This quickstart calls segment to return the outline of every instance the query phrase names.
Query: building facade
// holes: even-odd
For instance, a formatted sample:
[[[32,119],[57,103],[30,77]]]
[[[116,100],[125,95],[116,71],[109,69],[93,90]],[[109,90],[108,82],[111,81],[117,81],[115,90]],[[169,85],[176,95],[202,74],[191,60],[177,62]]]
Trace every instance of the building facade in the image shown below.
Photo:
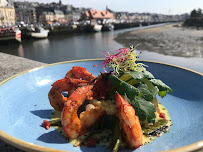
[[[55,20],[55,21],[60,22],[64,22],[64,13],[60,10],[54,10]]]
[[[107,23],[111,23],[114,18],[114,15],[108,11],[106,10],[107,11],[103,11],[90,9],[89,10],[82,14],[80,20],[82,21],[86,20],[85,21],[95,22],[103,24]]]
[[[0,26],[11,26],[15,25],[15,10],[12,3],[5,0],[0,0]]]
[[[48,23],[51,24],[54,20],[55,22],[55,17],[54,12],[50,11],[46,11],[42,12],[42,13],[39,17],[38,19],[39,23]]]
[[[16,21],[17,23],[24,22],[26,24],[32,24],[37,22],[36,14],[36,10],[34,6],[30,5],[32,4],[28,2],[14,2],[15,11],[16,17]]]

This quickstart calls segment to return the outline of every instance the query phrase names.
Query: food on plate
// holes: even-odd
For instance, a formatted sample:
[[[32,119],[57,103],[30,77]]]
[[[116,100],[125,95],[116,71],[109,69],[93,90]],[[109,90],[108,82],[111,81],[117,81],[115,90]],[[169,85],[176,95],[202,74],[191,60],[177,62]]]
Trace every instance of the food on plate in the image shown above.
[[[118,110],[117,114],[119,119],[120,125],[123,135],[124,138],[128,146],[133,149],[137,148],[142,145],[143,135],[141,126],[139,120],[138,116],[135,115],[135,111],[133,107],[125,100],[118,94],[120,93],[116,93],[116,103]]]
[[[77,113],[79,108],[84,102],[88,94],[88,92],[94,87],[91,85],[86,85],[88,86],[79,87],[69,96],[64,104],[64,107],[61,114],[61,120],[63,129],[67,136],[72,139],[78,138],[79,136],[83,135],[89,131],[95,124],[104,114],[104,110],[102,108],[98,107],[91,107],[84,111],[79,114],[79,118]]]
[[[97,145],[106,146],[114,151],[118,151],[118,149],[126,146],[131,149],[135,149],[153,140],[154,138],[159,136],[168,131],[171,124],[171,121],[168,113],[165,107],[158,102],[157,98],[157,94],[163,98],[169,92],[173,90],[160,80],[155,78],[150,72],[146,70],[147,66],[140,62],[136,62],[137,55],[134,47],[130,47],[130,49],[126,48],[119,49],[115,54],[110,54],[107,52],[106,60],[98,65],[93,65],[96,67],[102,65],[105,72],[96,77],[83,67],[74,66],[65,76],[65,77],[53,83],[52,87],[48,94],[48,96],[51,106],[55,109],[52,115],[52,119],[49,123],[58,130],[67,138],[69,142],[76,146],[85,145],[89,147],[93,147]],[[64,92],[68,92],[66,97],[64,96]],[[106,68],[110,68],[107,71]]]

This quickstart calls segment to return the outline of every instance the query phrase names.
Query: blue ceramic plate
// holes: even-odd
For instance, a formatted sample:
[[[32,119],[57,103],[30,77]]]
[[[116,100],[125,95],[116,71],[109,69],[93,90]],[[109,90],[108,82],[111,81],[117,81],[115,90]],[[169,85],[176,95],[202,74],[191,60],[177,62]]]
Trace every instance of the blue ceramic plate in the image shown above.
[[[86,68],[96,76],[102,71],[102,67],[93,67],[93,65],[101,63],[103,60],[81,60],[79,61],[75,61],[53,64],[33,69],[14,76],[0,83],[0,138],[17,147],[29,151],[61,151],[59,150],[68,151],[107,151],[107,149],[100,147],[93,148],[81,147],[75,148],[70,144],[56,131],[52,128],[47,130],[40,126],[44,120],[50,120],[50,115],[53,109],[49,104],[48,95],[52,83],[59,79],[63,78],[67,72],[74,66],[81,66]],[[141,147],[135,151],[143,152],[171,150],[180,151],[193,150],[203,148],[203,75],[199,73],[178,67],[155,62],[141,61],[148,66],[147,70],[151,71],[156,78],[160,79],[172,88],[174,92],[169,94],[164,98],[162,99],[158,97],[158,99],[168,110],[173,124],[169,132],[158,138],[154,141],[146,145]],[[131,151],[126,149],[125,151]]]

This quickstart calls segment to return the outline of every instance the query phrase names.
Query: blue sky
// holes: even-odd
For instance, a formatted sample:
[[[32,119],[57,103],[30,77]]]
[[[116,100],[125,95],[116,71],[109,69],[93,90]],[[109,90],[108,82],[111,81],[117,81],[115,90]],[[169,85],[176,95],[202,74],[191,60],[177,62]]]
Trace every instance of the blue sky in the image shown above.
[[[195,7],[195,9],[199,8],[203,9],[203,0],[62,0],[63,5],[64,4],[70,4],[76,7],[83,7],[96,9],[100,10],[104,10],[107,6],[111,9],[117,11],[139,12],[161,13],[164,14],[175,14],[190,13]],[[57,2],[60,0],[26,0],[29,1],[36,1],[44,3]],[[21,1],[25,1],[23,0],[18,0]]]

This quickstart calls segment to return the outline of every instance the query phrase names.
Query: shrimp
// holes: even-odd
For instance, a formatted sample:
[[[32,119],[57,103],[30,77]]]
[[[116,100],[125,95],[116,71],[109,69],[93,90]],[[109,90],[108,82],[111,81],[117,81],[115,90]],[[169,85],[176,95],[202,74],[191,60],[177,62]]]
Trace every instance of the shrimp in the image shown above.
[[[98,99],[106,99],[106,98],[111,90],[112,88],[111,82],[108,79],[108,78],[111,73],[100,73],[102,74],[98,76],[94,83],[94,97]]]
[[[93,87],[92,85],[88,85],[86,86],[80,87],[75,90],[67,99],[64,105],[64,107],[61,114],[62,126],[64,131],[69,138],[74,139],[88,132],[99,119],[104,115],[104,111],[101,108],[97,107],[90,108],[80,114],[80,115],[78,118],[77,112],[79,108],[84,102],[86,98],[87,94]]]
[[[91,81],[96,78],[94,75],[89,72],[84,68],[76,66],[75,66],[66,74],[65,78],[57,81],[53,84],[51,89],[48,94],[48,97],[51,105],[55,110],[62,111],[62,110],[64,106],[64,102],[65,102],[67,98],[62,95],[62,92],[67,91],[69,95],[73,92],[80,86],[84,86],[92,83]],[[93,98],[93,91],[88,91],[86,99],[88,100],[92,100]]]
[[[94,80],[96,78],[93,74],[86,70],[86,68],[75,66],[73,66],[71,70],[68,72],[67,71],[66,77],[72,78],[81,79],[85,80],[90,81]]]
[[[104,115],[104,110],[98,107],[96,107],[90,108],[80,114],[79,118],[78,118],[77,112],[79,108],[84,102],[86,98],[88,91],[92,89],[94,87],[91,85],[87,85],[89,86],[84,86],[76,89],[67,99],[64,105],[64,106],[63,110],[61,114],[62,126],[64,131],[69,138],[74,139],[88,132],[99,119],[101,117]]]
[[[120,121],[120,124],[123,136],[124,137],[127,144],[129,148],[134,149],[135,149],[142,145],[142,141],[143,137],[142,129],[140,124],[138,116],[135,115],[135,111],[133,107],[118,94],[120,93],[116,93],[116,103],[118,110],[118,117]]]
[[[70,95],[74,90],[80,86],[89,84],[89,82],[85,80],[75,79],[66,78],[59,80],[52,84],[52,87],[48,94],[48,97],[51,105],[55,110],[62,111],[62,110],[64,106],[64,102],[65,102],[67,98],[62,95],[62,92],[67,91],[68,91]],[[92,96],[90,91],[89,95],[90,94],[89,96]],[[90,99],[92,99],[91,97]]]

